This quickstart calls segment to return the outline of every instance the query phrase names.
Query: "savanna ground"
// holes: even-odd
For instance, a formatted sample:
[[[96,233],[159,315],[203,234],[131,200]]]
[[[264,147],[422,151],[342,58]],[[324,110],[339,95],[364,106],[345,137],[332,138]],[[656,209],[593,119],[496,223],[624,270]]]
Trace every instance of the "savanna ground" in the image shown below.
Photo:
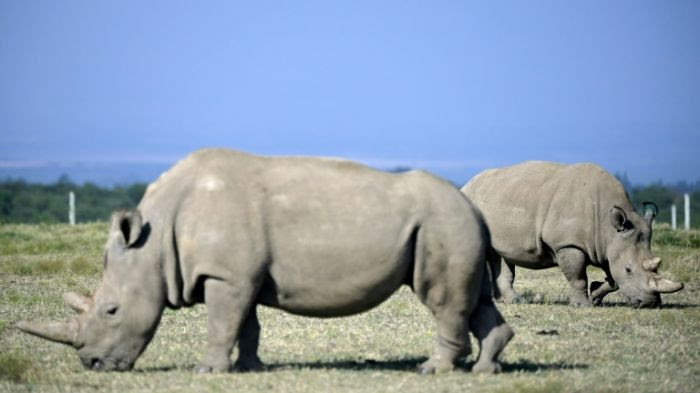
[[[526,303],[498,306],[517,334],[501,356],[505,371],[498,375],[476,375],[469,372],[475,358],[471,355],[452,373],[430,376],[417,375],[414,370],[432,351],[435,336],[433,318],[406,287],[379,307],[359,316],[326,320],[299,317],[262,307],[259,314],[262,327],[260,355],[266,366],[263,372],[199,375],[194,370],[204,350],[206,330],[206,309],[202,306],[166,312],[154,339],[130,373],[100,373],[83,370],[73,349],[19,332],[13,325],[20,319],[58,319],[71,317],[71,311],[61,303],[63,291],[93,292],[100,280],[103,244],[108,231],[105,222],[70,226],[62,225],[0,225],[0,391],[66,391],[165,392],[188,391],[374,391],[421,392],[432,391],[527,392],[541,391],[554,392],[694,392],[700,390],[700,231],[674,231],[662,226],[656,228],[653,249],[664,261],[662,273],[687,285],[683,291],[663,296],[663,308],[642,310],[627,308],[617,294],[608,295],[602,308],[576,309],[567,305],[567,284],[559,270],[517,271],[516,288]],[[590,279],[601,279],[603,274],[591,268]]]

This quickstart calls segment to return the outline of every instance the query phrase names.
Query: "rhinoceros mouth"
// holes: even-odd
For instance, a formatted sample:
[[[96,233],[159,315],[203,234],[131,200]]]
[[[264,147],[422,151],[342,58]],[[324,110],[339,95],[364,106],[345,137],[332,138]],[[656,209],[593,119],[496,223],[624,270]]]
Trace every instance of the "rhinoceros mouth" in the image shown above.
[[[643,299],[635,298],[637,299],[628,298],[628,305],[635,308],[655,308],[660,306],[661,302],[660,298],[648,299]]]
[[[661,305],[661,301],[659,300],[652,300],[654,301],[644,302],[640,302],[639,307],[640,308],[656,308],[660,306]]]
[[[117,360],[110,358],[106,358],[102,359],[95,357],[89,357],[87,358],[81,358],[81,361],[86,369],[97,371],[128,371],[133,368],[134,362],[129,361],[125,360]]]

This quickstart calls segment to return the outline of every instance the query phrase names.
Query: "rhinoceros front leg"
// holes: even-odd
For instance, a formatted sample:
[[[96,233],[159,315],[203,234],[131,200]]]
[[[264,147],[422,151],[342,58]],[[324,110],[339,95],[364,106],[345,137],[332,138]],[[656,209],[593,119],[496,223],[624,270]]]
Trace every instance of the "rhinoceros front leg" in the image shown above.
[[[234,366],[237,371],[256,371],[262,369],[263,365],[257,353],[259,345],[260,331],[260,325],[257,317],[256,306],[253,304],[244,323],[238,340],[239,356]]]
[[[511,304],[518,301],[517,295],[513,288],[513,284],[515,275],[515,265],[507,262],[498,255],[488,257],[490,270],[495,283],[494,290],[494,298],[502,301],[507,304]]]
[[[232,284],[218,279],[210,278],[204,282],[205,294],[205,301],[208,317],[208,333],[207,352],[198,369],[199,373],[208,372],[226,372],[231,370],[230,355],[242,325],[247,315],[253,301],[254,290],[251,284],[242,283]]]
[[[556,252],[556,260],[570,285],[570,304],[577,307],[585,307],[592,306],[592,302],[588,297],[587,289],[586,256],[582,251],[576,248],[570,247],[568,248],[563,248]]]
[[[607,294],[615,291],[619,289],[619,287],[609,273],[608,273],[606,277],[606,281],[601,282],[597,281],[590,282],[590,296],[593,302],[593,304],[597,306],[602,304],[603,299]]]

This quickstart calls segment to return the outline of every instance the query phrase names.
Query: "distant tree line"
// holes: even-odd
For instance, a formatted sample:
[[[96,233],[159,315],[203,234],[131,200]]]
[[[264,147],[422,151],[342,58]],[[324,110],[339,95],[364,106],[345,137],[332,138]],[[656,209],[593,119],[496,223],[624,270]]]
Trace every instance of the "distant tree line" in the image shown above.
[[[112,211],[122,208],[130,208],[136,206],[144,194],[147,184],[143,183],[138,183],[127,186],[117,186],[109,188],[101,187],[89,182],[82,185],[75,184],[65,175],[53,184],[36,184],[28,183],[22,180],[8,180],[0,181],[0,223],[56,223],[68,221],[68,206],[69,192],[74,191],[76,198],[76,221],[80,222],[109,220]]]
[[[671,206],[676,204],[677,220],[677,224],[678,228],[683,228],[684,222],[684,193],[690,194],[691,220],[691,227],[696,228],[700,228],[700,181],[693,183],[682,181],[672,184],[665,184],[659,181],[646,185],[632,185],[625,173],[616,173],[615,175],[625,188],[637,209],[641,211],[642,203],[648,201],[653,202],[658,206],[659,210],[656,221],[671,224]]]
[[[40,184],[28,183],[22,180],[9,180],[0,181],[0,223],[55,223],[68,221],[68,195],[71,190],[76,194],[76,218],[78,222],[109,220],[112,211],[122,208],[131,208],[136,206],[144,194],[147,184],[137,183],[128,186],[102,187],[89,182],[81,185],[76,184],[64,175],[54,184]],[[631,184],[625,174],[616,174],[617,178],[622,182],[639,212],[644,201],[655,202],[659,208],[657,222],[671,223],[671,204],[677,205],[677,223],[681,229],[684,222],[683,193],[689,192],[691,200],[691,227],[700,228],[700,182],[693,183],[681,182],[674,185],[670,185],[659,182],[643,186]],[[390,172],[400,172],[410,169],[401,167]]]

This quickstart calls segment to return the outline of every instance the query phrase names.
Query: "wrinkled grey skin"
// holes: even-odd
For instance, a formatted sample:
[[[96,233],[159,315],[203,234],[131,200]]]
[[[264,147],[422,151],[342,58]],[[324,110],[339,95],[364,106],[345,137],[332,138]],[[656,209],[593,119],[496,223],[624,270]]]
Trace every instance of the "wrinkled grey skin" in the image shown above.
[[[477,175],[463,187],[462,191],[482,213],[490,232],[494,253],[490,253],[489,263],[496,282],[495,295],[510,304],[517,297],[512,287],[515,265],[531,269],[542,269],[559,265],[571,287],[570,303],[575,306],[588,306],[601,303],[606,294],[618,289],[632,306],[658,306],[661,302],[660,293],[674,292],[683,288],[682,284],[663,279],[656,273],[661,260],[653,256],[650,246],[652,233],[651,225],[656,212],[655,205],[651,204],[644,217],[636,213],[621,183],[599,166],[587,163],[568,165],[546,162],[531,161],[504,168],[487,170]],[[606,272],[606,282],[592,282],[590,299],[588,295],[586,265],[601,267]]]
[[[493,304],[485,257],[488,240],[483,222],[466,198],[450,184],[425,173],[388,174],[346,161],[295,157],[260,157],[222,149],[209,149],[196,152],[174,166],[148,188],[137,210],[115,212],[106,251],[102,284],[92,298],[69,292],[64,300],[80,314],[69,322],[20,322],[17,327],[29,333],[76,347],[84,366],[97,370],[129,370],[152,337],[165,307],[177,308],[205,302],[208,312],[208,338],[206,354],[199,368],[201,372],[229,371],[231,350],[237,341],[241,352],[235,366],[241,370],[255,370],[263,366],[257,354],[260,330],[255,305],[262,304],[306,316],[333,317],[357,314],[378,305],[404,284],[408,284],[436,318],[438,334],[435,352],[419,369],[425,373],[452,370],[455,360],[470,353],[468,332],[475,334],[481,349],[473,371],[496,372],[501,369],[495,358],[514,334]]]

